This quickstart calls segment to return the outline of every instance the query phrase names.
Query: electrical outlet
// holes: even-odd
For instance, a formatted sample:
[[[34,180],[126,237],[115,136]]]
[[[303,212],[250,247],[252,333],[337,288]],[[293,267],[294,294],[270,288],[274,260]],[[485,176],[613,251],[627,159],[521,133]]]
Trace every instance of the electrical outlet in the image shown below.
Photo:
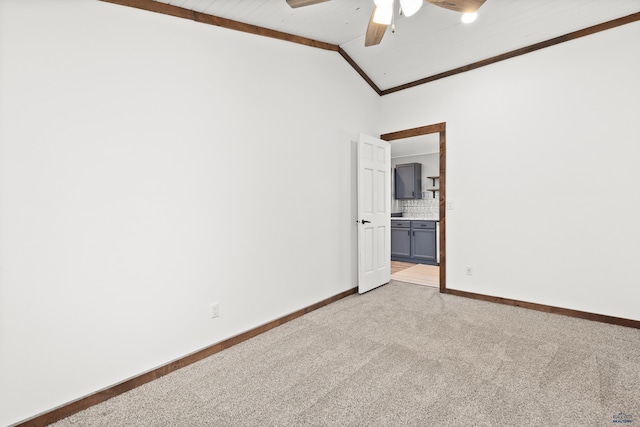
[[[465,267],[466,275],[471,276],[472,276],[473,272],[472,269],[472,267],[468,265]]]
[[[219,317],[220,313],[219,312],[219,303],[216,302],[211,304],[211,318],[214,318]]]

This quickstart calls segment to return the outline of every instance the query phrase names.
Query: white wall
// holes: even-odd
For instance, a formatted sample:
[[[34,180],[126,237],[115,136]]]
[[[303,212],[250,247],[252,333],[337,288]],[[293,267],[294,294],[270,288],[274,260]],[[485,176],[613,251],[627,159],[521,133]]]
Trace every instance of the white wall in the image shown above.
[[[392,154],[391,163],[392,168],[399,164],[414,163],[419,163],[422,165],[423,185],[424,188],[432,188],[433,186],[430,179],[426,185],[425,182],[425,177],[430,176],[439,176],[439,153],[433,153],[429,154],[419,154],[410,156],[394,157]]]
[[[632,319],[640,320],[638,274],[640,201],[638,195],[640,149],[638,127],[640,112],[640,54],[636,41],[640,40],[640,23],[637,22],[384,97],[382,101],[383,133],[439,122],[447,122],[447,197],[454,202],[454,210],[447,210],[447,287],[456,289]],[[473,267],[473,276],[465,276],[466,265]]]
[[[96,1],[0,1],[0,6],[0,328],[0,426],[16,422],[123,380],[356,286],[353,144],[358,132],[378,134],[379,98],[338,54]],[[210,320],[210,303],[219,301],[221,317]]]

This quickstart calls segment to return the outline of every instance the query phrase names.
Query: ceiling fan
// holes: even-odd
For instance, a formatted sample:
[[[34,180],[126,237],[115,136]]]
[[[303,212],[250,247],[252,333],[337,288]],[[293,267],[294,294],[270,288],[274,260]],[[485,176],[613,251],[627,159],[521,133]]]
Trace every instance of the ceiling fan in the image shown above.
[[[387,27],[391,24],[393,16],[393,6],[394,0],[374,0],[376,4],[370,18],[365,37],[365,46],[372,46],[380,43],[386,31]],[[434,5],[453,11],[465,13],[474,13],[482,6],[485,0],[424,0]],[[422,5],[423,0],[399,0],[400,7],[405,16],[410,16],[419,10]],[[330,0],[286,0],[287,4],[293,8],[308,6],[328,1]]]

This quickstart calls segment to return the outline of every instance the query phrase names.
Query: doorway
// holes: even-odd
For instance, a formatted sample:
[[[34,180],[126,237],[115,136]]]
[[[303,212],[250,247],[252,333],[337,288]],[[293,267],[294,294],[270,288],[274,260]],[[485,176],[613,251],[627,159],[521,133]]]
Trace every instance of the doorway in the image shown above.
[[[439,266],[438,273],[439,289],[441,293],[446,292],[446,122],[414,128],[402,130],[381,135],[380,139],[390,142],[395,141],[407,140],[415,137],[427,135],[438,134],[439,173],[438,175],[439,185],[438,196],[439,194],[438,207],[439,227],[438,240]]]

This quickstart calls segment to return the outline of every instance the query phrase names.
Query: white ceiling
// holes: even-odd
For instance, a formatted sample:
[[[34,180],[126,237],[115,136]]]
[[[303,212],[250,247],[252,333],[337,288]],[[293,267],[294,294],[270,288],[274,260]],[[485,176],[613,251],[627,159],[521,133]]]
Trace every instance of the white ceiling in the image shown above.
[[[333,44],[338,45],[352,58],[381,90],[388,89],[575,31],[621,17],[640,12],[640,0],[487,0],[480,9],[478,20],[471,24],[461,24],[459,14],[425,2],[421,10],[413,17],[397,17],[395,34],[388,29],[380,45],[364,48],[364,37],[371,12],[374,6],[373,0],[333,0],[310,6],[293,9],[288,6],[285,0],[155,0],[163,3]]]
[[[391,157],[394,158],[410,156],[414,155],[439,153],[440,142],[439,144],[440,137],[438,133],[433,133],[414,137],[406,138],[390,141]]]

